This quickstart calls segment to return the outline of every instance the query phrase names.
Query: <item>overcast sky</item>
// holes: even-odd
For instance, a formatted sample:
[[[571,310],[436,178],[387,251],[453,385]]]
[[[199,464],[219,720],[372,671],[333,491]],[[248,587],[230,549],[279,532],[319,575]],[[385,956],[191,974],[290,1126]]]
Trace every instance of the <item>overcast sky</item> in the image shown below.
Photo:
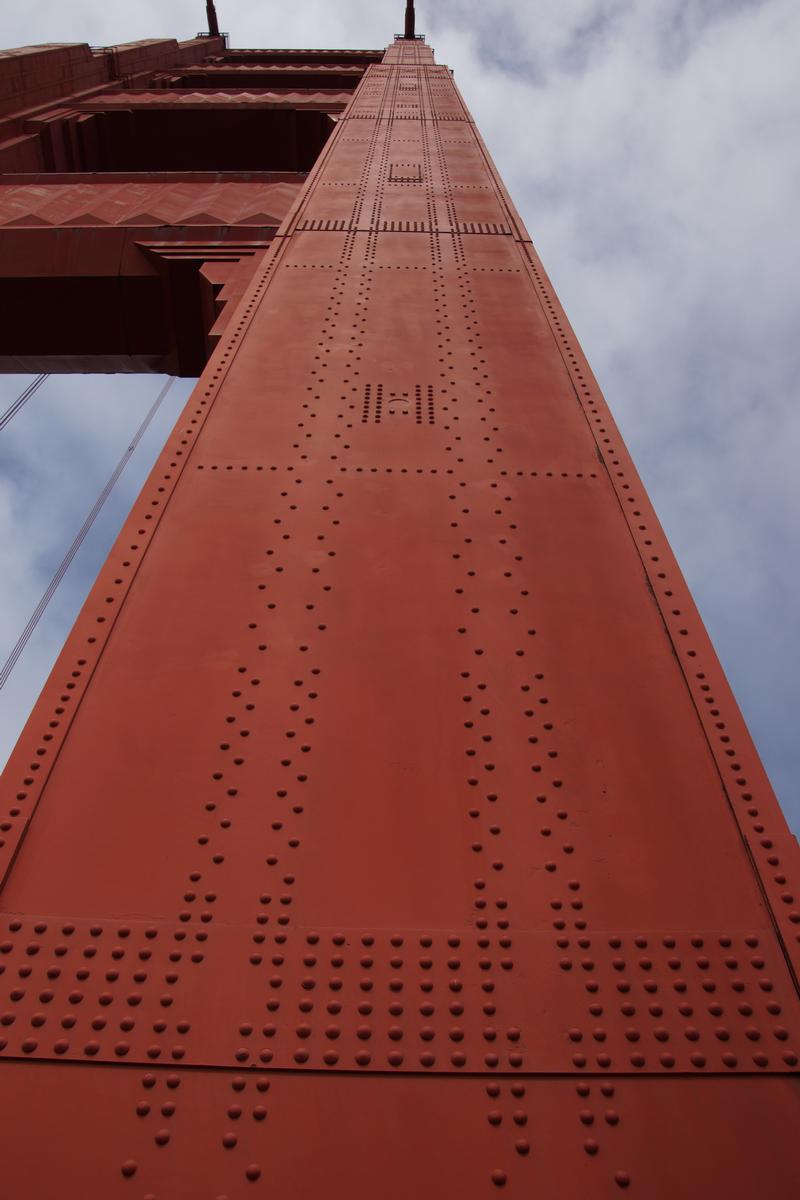
[[[661,516],[791,823],[800,831],[799,640],[797,615],[800,535],[800,360],[798,198],[800,194],[800,6],[796,0],[434,0],[418,3],[418,25],[455,73],[569,313]],[[0,438],[0,658],[10,649],[62,554],[159,388],[153,377],[54,377]],[[402,26],[403,0],[218,0],[220,23],[238,46],[383,46]],[[97,533],[75,564],[40,631],[0,697],[0,761],[7,754],[87,589],[187,390],[182,382],[136,456]],[[0,21],[0,44],[8,47],[41,41],[87,41],[96,46],[155,36],[189,37],[204,25],[203,1],[41,0],[34,5],[7,5]],[[0,410],[26,380],[0,378]]]

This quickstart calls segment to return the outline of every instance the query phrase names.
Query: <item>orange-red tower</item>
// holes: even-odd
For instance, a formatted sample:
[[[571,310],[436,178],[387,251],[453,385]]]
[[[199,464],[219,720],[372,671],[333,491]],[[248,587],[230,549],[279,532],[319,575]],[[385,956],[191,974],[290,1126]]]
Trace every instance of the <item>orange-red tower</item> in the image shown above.
[[[0,290],[17,299],[0,332],[5,369],[165,369],[202,375],[84,608],[2,779],[0,993],[2,1192],[12,1200],[198,1200],[450,1197],[610,1198],[627,1191],[646,1200],[789,1200],[797,1195],[798,855],[676,563],[573,333],[449,72],[415,34],[412,4],[403,35],[384,52],[230,51],[221,36],[111,48],[39,47],[0,58],[10,95],[0,123]]]

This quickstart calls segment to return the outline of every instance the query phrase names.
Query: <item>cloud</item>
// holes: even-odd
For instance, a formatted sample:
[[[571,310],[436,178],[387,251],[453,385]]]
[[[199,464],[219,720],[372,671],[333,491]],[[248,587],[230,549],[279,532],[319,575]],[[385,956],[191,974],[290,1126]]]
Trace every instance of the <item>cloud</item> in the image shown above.
[[[418,24],[455,75],[539,249],[616,415],[684,569],[793,827],[800,828],[800,754],[792,720],[800,699],[797,622],[800,428],[796,203],[800,182],[800,95],[796,86],[796,48],[800,41],[800,8],[791,0],[500,0],[490,5],[472,0],[419,1]],[[282,6],[218,0],[220,22],[238,44],[382,46],[402,24],[402,0],[305,0],[302,5]],[[189,36],[204,23],[203,3],[64,5],[45,0],[33,15],[19,5],[5,20],[8,43],[60,38],[102,44],[149,36]],[[13,543],[4,564],[13,577],[13,622],[24,614],[43,574],[32,549],[14,544],[20,511],[47,504],[51,486],[28,460],[17,468],[10,493],[0,489],[0,532]],[[124,406],[116,401],[83,422],[80,453],[107,472],[112,434]],[[67,437],[80,417],[74,395],[63,411],[52,414],[51,438]],[[49,517],[22,516],[25,538],[49,535]],[[52,546],[66,529],[52,525]]]

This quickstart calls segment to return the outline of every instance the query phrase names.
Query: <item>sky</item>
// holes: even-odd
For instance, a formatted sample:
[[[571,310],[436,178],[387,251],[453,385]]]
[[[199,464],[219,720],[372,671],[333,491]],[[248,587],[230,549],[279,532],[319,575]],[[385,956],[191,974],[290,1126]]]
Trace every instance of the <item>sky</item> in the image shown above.
[[[454,73],[529,229],[628,443],[685,574],[793,829],[800,833],[800,633],[796,616],[800,569],[800,299],[797,205],[800,192],[800,98],[795,67],[800,43],[800,5],[791,0],[419,0],[418,26]],[[0,661],[15,642],[47,581],[161,384],[155,377],[53,377],[0,438]],[[10,749],[110,543],[190,388],[179,381],[0,697],[0,763]],[[220,25],[238,46],[384,46],[402,26],[404,0],[270,0],[217,0]],[[0,44],[8,47],[46,40],[113,44],[145,37],[190,37],[205,24],[203,0],[39,2],[7,7],[0,21]],[[0,411],[28,380],[0,376]]]

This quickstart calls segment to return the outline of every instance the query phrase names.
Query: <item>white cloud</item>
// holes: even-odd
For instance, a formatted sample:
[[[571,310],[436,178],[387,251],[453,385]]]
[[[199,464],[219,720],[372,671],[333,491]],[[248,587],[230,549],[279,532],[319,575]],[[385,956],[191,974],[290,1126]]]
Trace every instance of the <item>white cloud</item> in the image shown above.
[[[648,485],[790,817],[800,829],[800,758],[792,717],[800,699],[799,644],[795,614],[798,571],[800,420],[796,398],[799,366],[796,204],[800,181],[800,97],[796,85],[796,48],[800,41],[800,8],[791,0],[494,0],[418,1],[418,22],[456,77],[547,265]],[[237,45],[383,45],[401,25],[403,0],[306,0],[294,7],[218,0],[219,20]],[[59,39],[109,43],[143,36],[189,36],[203,25],[203,3],[59,4],[46,0],[32,13],[19,6],[4,20],[7,44]],[[58,497],[30,459],[19,464],[11,493],[0,491],[0,528],[8,572],[15,580],[2,628],[22,618],[42,579],[31,545],[48,532]],[[122,403],[85,417],[73,397],[69,413],[52,414],[51,435],[64,437],[83,420],[82,454],[107,474]],[[9,524],[27,492],[27,507],[41,510]],[[69,523],[53,527],[53,547]]]

